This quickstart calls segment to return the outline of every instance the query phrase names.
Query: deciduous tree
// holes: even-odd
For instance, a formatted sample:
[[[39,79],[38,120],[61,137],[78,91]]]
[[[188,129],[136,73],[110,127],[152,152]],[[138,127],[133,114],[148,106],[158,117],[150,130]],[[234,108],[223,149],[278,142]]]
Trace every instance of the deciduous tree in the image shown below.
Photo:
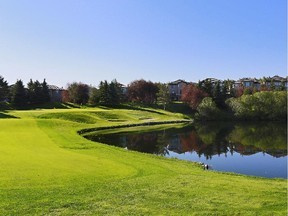
[[[192,109],[196,109],[203,99],[204,98],[208,96],[208,94],[196,86],[197,85],[192,84],[188,84],[188,85],[184,87],[182,91],[182,95],[181,100],[189,105]]]
[[[68,88],[67,88],[69,96],[70,102],[72,102],[78,104],[86,104],[88,102],[89,96],[89,86],[80,82],[79,83],[75,82],[71,84],[68,84]]]
[[[130,101],[134,102],[138,102],[148,104],[152,104],[156,102],[157,100],[157,94],[159,90],[156,84],[155,84],[150,81],[146,81],[142,79],[140,80],[136,80],[132,82],[128,85],[128,96]]]

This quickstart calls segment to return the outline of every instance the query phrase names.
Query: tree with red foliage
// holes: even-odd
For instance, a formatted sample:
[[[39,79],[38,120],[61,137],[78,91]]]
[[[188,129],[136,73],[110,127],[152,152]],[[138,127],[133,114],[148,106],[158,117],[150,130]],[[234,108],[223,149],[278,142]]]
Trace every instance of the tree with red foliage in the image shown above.
[[[203,99],[204,98],[208,96],[208,94],[199,88],[195,85],[191,83],[190,83],[183,88],[182,93],[181,100],[189,105],[192,109],[196,109]]]
[[[156,102],[157,98],[157,94],[159,90],[158,86],[150,81],[146,81],[142,79],[140,80],[136,80],[132,82],[128,85],[128,97],[131,102],[138,102],[148,104],[152,104]]]
[[[63,90],[65,91],[62,91],[61,98],[62,98],[62,102],[66,103],[70,101],[69,94],[67,90]]]
[[[235,89],[235,96],[236,98],[241,97],[244,93],[244,87],[240,86],[242,87],[237,87],[239,88]]]

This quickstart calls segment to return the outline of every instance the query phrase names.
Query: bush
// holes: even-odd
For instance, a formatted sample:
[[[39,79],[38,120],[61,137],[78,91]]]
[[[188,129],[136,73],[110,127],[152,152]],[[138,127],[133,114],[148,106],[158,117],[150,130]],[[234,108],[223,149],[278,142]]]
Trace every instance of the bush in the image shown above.
[[[197,118],[201,120],[214,120],[220,118],[220,114],[222,112],[217,107],[215,102],[213,101],[211,97],[207,97],[205,98],[204,98],[197,108],[197,112],[196,117]]]
[[[227,104],[234,113],[234,117],[247,120],[287,120],[287,91],[275,91],[273,92],[258,92],[252,95],[244,95],[238,98],[231,98],[226,101]]]

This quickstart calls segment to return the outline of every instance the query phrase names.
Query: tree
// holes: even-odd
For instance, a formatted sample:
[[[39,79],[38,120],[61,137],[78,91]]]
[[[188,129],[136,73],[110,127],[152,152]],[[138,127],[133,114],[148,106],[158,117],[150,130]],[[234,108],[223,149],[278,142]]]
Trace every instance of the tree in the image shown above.
[[[188,84],[183,88],[182,93],[181,100],[189,105],[192,109],[196,109],[203,99],[204,98],[208,96],[208,94],[196,86],[197,85],[192,84]]]
[[[226,102],[234,113],[235,117],[243,119],[252,120],[287,120],[287,91],[264,91],[262,92],[257,92],[252,95],[244,95],[238,98],[231,98]]]
[[[275,84],[273,79],[271,79],[270,88],[271,91],[274,91],[276,88]]]
[[[233,88],[234,82],[235,81],[231,80],[227,79],[229,80],[224,80],[223,83],[222,94],[223,98],[225,98],[226,101],[227,97],[233,97],[235,96],[235,92]]]
[[[148,104],[152,104],[156,102],[157,100],[157,94],[159,90],[157,85],[153,83],[150,81],[146,81],[142,79],[140,80],[136,80],[132,82],[128,85],[128,97],[131,102],[138,102]]]
[[[253,88],[251,88],[247,87],[246,89],[245,87],[243,94],[245,95],[249,95],[253,94]]]
[[[28,100],[30,104],[39,104],[43,101],[42,94],[42,87],[39,81],[37,79],[34,83],[32,79],[31,78],[28,84],[27,83],[28,91]]]
[[[213,89],[213,99],[218,107],[222,107],[222,102],[224,102],[224,97],[223,99],[221,90],[220,81],[218,81]]]
[[[98,89],[94,87],[90,87],[89,94],[89,103],[93,105],[94,105],[98,104],[100,100],[99,89]]]
[[[42,89],[41,90],[41,100],[43,103],[50,102],[50,98],[49,89],[45,78],[41,84]]]
[[[17,107],[22,107],[26,105],[27,103],[26,91],[23,84],[22,80],[17,80],[17,81],[14,85],[12,89],[12,96],[11,101],[12,105],[16,106]]]
[[[285,91],[286,90],[285,83],[284,81],[281,81],[280,91]]]
[[[159,83],[158,85],[159,91],[157,94],[157,102],[161,104],[163,104],[163,108],[164,110],[166,109],[166,105],[170,103],[171,101],[171,96],[169,90],[169,88],[167,84],[163,84]]]
[[[88,102],[89,96],[89,86],[80,82],[79,83],[75,82],[71,84],[68,84],[68,88],[67,88],[69,96],[70,102],[72,102],[78,104],[86,104]]]
[[[214,120],[219,118],[220,111],[216,105],[216,104],[212,99],[211,97],[205,97],[201,102],[197,108],[197,113],[196,117],[202,120]]]
[[[119,84],[115,78],[111,83],[108,83],[105,79],[104,83],[103,81],[100,82],[99,87],[98,95],[99,99],[99,103],[108,106],[112,106],[117,105],[122,101],[124,97],[123,98],[122,88],[121,90],[122,85],[120,83]]]
[[[0,74],[0,102],[4,100],[8,99],[9,91],[8,83]]]
[[[207,95],[212,97],[213,95],[213,87],[212,83],[210,79],[204,79],[206,80],[199,81],[198,86],[200,89],[207,93]]]
[[[110,105],[110,100],[111,102],[110,95],[109,91],[110,91],[108,82],[107,81],[106,79],[103,83],[101,80],[99,87],[99,100],[100,104],[106,105]]]
[[[235,97],[241,97],[244,93],[244,87],[242,86],[238,87],[240,88],[235,89]]]
[[[111,105],[118,105],[120,102],[121,98],[121,94],[122,94],[120,85],[115,78],[109,85],[110,102]]]

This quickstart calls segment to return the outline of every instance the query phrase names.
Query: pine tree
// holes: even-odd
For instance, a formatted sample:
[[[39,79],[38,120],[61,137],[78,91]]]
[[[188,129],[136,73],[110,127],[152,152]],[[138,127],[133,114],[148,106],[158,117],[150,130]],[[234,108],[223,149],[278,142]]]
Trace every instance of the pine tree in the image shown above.
[[[106,80],[103,82],[101,81],[99,86],[100,100],[99,102],[104,105],[108,105],[110,104],[110,100],[109,87],[108,82]]]
[[[43,103],[50,102],[50,98],[49,89],[45,78],[41,85],[42,89],[41,90],[41,100]]]
[[[8,99],[9,91],[8,84],[7,80],[6,82],[2,76],[0,76],[0,101],[2,101]]]
[[[218,81],[214,87],[213,92],[213,99],[218,107],[221,107],[222,105],[222,97],[221,90],[220,81]]]
[[[34,83],[32,79],[30,79],[30,80],[27,84],[27,98],[29,103],[33,103],[32,100],[33,102],[35,97],[34,93],[35,95],[34,90]]]
[[[42,93],[42,87],[39,81],[37,79],[34,83],[32,79],[31,78],[28,84],[27,83],[28,91],[28,97],[30,104],[41,104],[39,103],[43,102]]]
[[[109,104],[112,105],[118,105],[120,101],[120,97],[118,88],[117,83],[116,79],[115,81],[114,79],[109,85],[109,101],[110,99]]]
[[[202,85],[202,89],[210,96],[212,96],[213,92],[213,89],[212,84],[210,79],[206,79]]]
[[[12,105],[16,106],[17,107],[22,107],[26,105],[27,104],[27,100],[26,93],[22,80],[17,80],[17,81],[14,85],[12,89],[12,96],[11,101]]]

